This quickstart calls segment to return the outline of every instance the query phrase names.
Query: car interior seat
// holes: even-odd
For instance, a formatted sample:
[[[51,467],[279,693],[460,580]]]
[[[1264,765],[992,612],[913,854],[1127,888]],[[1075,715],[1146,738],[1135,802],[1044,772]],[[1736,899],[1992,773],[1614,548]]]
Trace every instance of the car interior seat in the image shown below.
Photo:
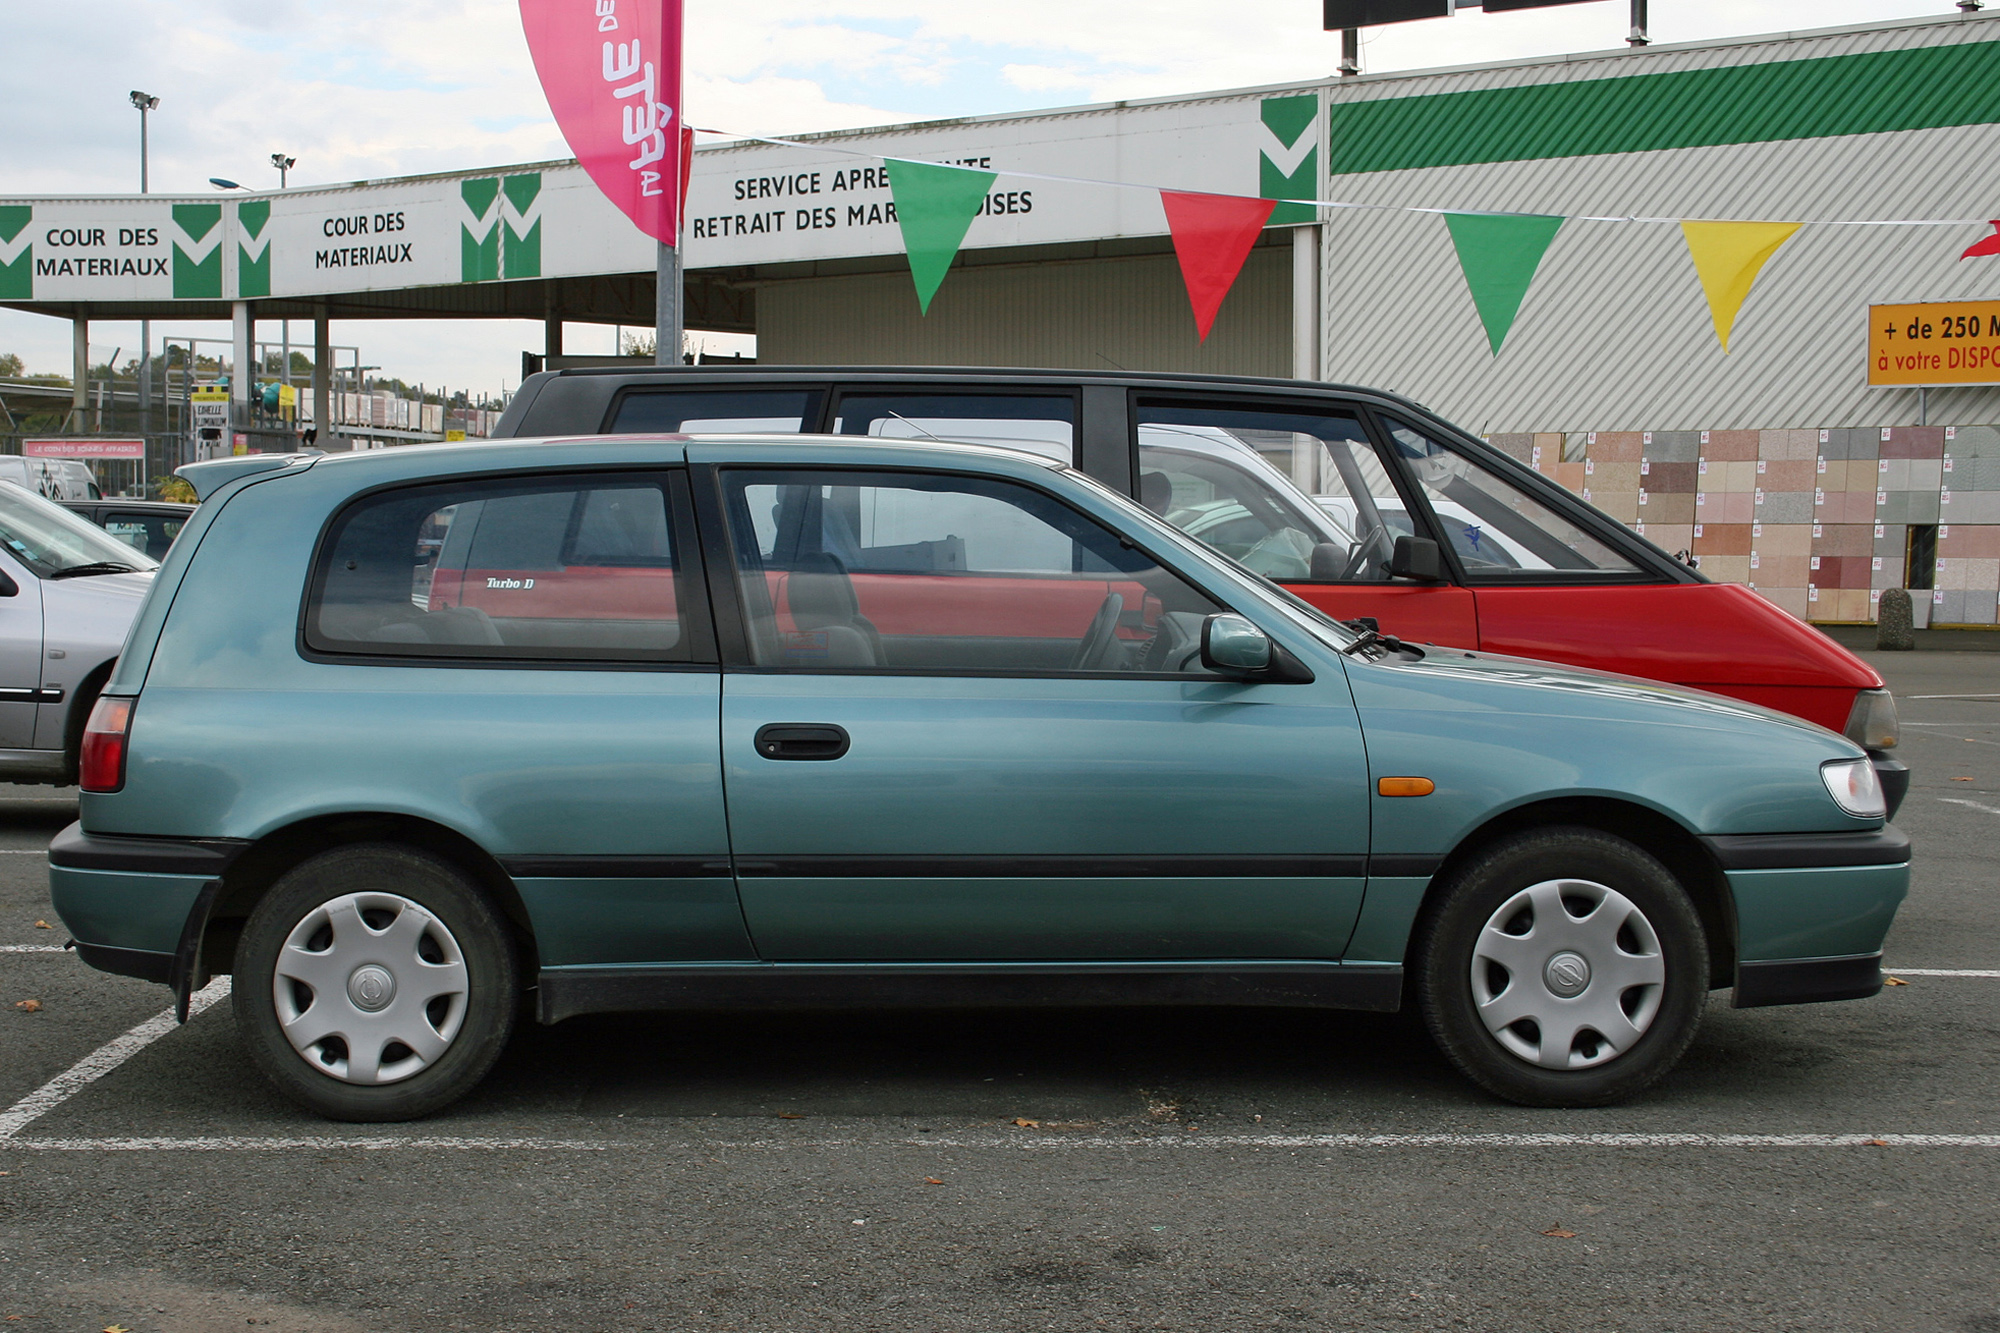
[[[823,551],[801,555],[785,583],[787,606],[801,639],[786,644],[785,653],[788,658],[813,657],[830,666],[880,666],[886,664],[881,636],[875,625],[861,613],[853,583],[839,558]]]

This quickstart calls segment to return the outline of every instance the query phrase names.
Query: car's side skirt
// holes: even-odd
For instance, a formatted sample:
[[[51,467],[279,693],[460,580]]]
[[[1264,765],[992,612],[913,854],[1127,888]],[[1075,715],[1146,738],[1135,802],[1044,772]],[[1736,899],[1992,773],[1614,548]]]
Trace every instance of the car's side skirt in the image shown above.
[[[1291,961],[1215,961],[1177,962],[971,963],[755,963],[543,968],[538,975],[537,1015],[544,1025],[582,1014],[687,1009],[1178,1006],[1222,1005],[1398,1011],[1402,1004],[1403,969],[1397,965]]]

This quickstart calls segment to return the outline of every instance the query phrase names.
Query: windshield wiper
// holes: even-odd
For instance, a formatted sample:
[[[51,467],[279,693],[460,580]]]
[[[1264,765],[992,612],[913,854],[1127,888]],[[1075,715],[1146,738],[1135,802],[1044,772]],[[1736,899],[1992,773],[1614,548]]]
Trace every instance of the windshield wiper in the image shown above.
[[[52,580],[125,572],[141,572],[138,567],[115,561],[99,561],[66,568],[55,572],[46,577]]]

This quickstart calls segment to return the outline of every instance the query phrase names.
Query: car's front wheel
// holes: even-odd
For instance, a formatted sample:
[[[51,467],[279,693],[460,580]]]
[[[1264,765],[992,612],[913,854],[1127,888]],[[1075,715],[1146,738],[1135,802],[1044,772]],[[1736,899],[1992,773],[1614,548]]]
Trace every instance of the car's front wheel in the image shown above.
[[[1507,1100],[1537,1106],[1594,1106],[1623,1101],[1658,1080],[1677,1062],[1695,1037],[1706,995],[1709,962],[1703,926],[1683,887],[1658,860],[1624,839],[1592,829],[1561,826],[1515,835],[1477,854],[1445,884],[1414,945],[1416,999],[1432,1036],[1446,1056],[1473,1081]]]
[[[478,889],[452,865],[415,850],[387,845],[362,845],[325,852],[287,872],[253,910],[238,944],[232,994],[239,1032],[256,1062],[287,1096],[322,1115],[351,1122],[413,1119],[437,1110],[468,1092],[492,1068],[511,1032],[517,987],[514,956],[504,925]]]

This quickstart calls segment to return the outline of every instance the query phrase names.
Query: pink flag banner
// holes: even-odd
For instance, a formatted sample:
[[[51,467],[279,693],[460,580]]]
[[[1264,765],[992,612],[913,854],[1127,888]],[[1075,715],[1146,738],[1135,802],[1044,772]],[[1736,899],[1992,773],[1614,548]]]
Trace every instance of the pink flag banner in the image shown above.
[[[523,26],[536,70],[558,125],[573,152],[598,188],[646,234],[666,244],[677,244],[687,141],[681,125],[683,0],[519,0]]]

